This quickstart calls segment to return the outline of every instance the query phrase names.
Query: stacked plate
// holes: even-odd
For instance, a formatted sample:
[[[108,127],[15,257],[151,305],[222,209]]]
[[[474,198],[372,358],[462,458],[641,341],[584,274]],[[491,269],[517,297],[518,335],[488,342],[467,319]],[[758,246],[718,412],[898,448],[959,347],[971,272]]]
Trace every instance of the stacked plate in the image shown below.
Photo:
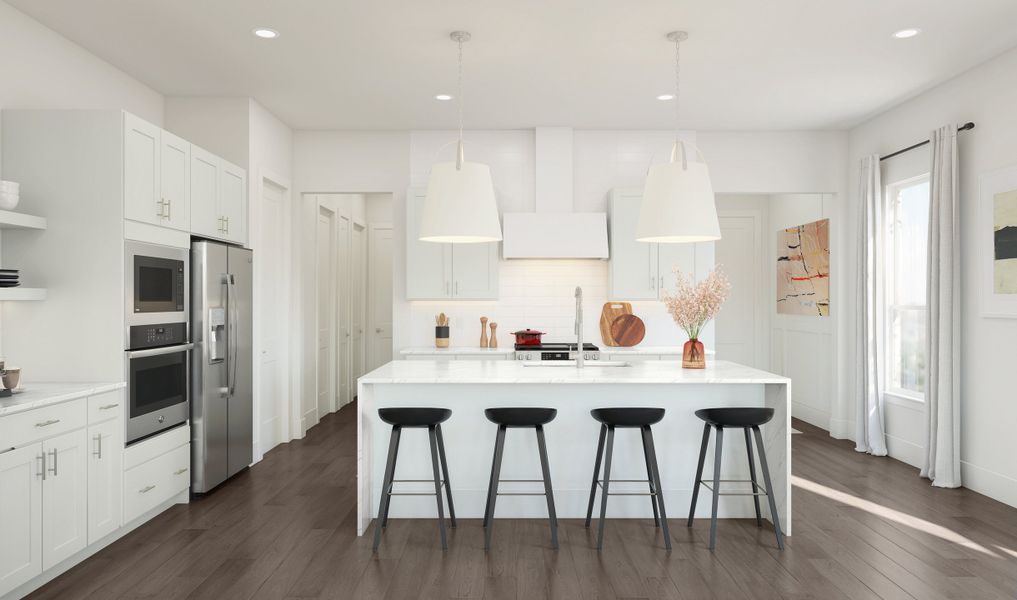
[[[13,210],[17,205],[19,201],[20,186],[18,183],[9,181],[0,181],[0,209],[5,210]]]
[[[15,287],[19,286],[19,271],[10,269],[0,269],[0,288]]]

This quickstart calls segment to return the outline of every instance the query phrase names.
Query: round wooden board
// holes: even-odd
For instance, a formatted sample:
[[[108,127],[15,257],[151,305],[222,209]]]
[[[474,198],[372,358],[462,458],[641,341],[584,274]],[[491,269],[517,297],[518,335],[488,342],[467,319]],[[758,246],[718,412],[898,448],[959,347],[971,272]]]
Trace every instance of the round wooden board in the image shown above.
[[[620,346],[628,347],[637,345],[642,341],[645,335],[645,324],[639,317],[631,314],[625,314],[615,318],[611,325],[611,335],[615,342]]]

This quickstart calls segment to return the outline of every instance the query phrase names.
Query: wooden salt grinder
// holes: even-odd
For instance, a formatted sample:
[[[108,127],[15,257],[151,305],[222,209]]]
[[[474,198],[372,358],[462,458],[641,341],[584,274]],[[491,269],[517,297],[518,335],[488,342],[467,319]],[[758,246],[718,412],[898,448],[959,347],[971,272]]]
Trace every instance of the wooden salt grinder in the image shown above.
[[[488,348],[487,326],[488,318],[484,316],[480,317],[481,327],[480,348]]]

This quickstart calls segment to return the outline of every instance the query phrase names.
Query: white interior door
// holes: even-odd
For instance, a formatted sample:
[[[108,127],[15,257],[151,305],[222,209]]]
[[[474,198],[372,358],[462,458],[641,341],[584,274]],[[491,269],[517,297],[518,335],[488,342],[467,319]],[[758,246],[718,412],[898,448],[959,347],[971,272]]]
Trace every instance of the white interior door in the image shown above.
[[[351,380],[351,397],[356,396],[356,381],[365,371],[365,312],[366,290],[365,282],[366,276],[366,229],[363,224],[354,222],[352,230],[351,249],[351,268],[352,272],[351,293],[351,331],[352,335],[351,354],[352,373]]]
[[[338,399],[337,409],[352,400],[351,387],[351,349],[352,345],[351,302],[351,244],[352,226],[349,211],[338,213],[336,250],[337,264],[336,274],[337,280],[337,328],[338,344],[337,351]]]
[[[256,259],[254,263],[257,300],[255,304],[259,369],[257,386],[260,430],[258,437],[262,453],[289,439],[286,433],[291,412],[288,390],[289,356],[288,322],[286,317],[289,313],[289,258],[290,236],[288,197],[286,189],[268,180],[263,180],[260,200]]]
[[[716,261],[722,268],[731,284],[730,295],[716,321],[716,344],[717,358],[760,368],[768,368],[764,356],[764,309],[767,305],[764,291],[762,258],[764,254],[761,237],[761,215],[747,210],[718,215],[722,239],[715,243]]]
[[[336,213],[328,208],[319,204],[318,208],[316,241],[317,285],[317,348],[317,391],[318,391],[316,420],[335,410],[336,386],[336,310],[335,301],[336,279]]]
[[[372,370],[392,360],[392,317],[393,305],[392,292],[393,288],[392,255],[393,233],[391,224],[372,224],[370,228],[370,245],[368,253],[368,308],[369,354],[366,369]]]

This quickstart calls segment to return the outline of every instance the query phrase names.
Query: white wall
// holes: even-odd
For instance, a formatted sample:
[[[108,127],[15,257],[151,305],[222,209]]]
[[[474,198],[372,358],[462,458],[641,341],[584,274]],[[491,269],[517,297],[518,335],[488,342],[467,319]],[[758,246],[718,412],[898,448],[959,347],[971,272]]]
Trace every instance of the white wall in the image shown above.
[[[250,156],[251,144],[250,107],[252,102],[246,97],[167,97],[165,104],[165,129],[238,166],[246,167]]]
[[[1017,164],[1017,50],[1010,51],[878,116],[852,130],[849,135],[850,177],[852,206],[856,205],[858,166],[862,156],[873,153],[884,154],[927,138],[931,130],[947,123],[976,122],[976,129],[960,134],[960,186],[962,323],[961,360],[961,459],[964,485],[1017,507],[1017,437],[1013,433],[1013,424],[1017,422],[1017,404],[1014,400],[1014,362],[1017,319],[996,319],[983,317],[980,312],[981,295],[978,286],[979,256],[977,252],[979,237],[988,234],[977,229],[978,178],[988,171]],[[889,448],[892,455],[916,464],[924,444],[922,412],[895,404],[888,407]],[[855,349],[852,337],[846,339],[844,363],[853,366]],[[853,207],[847,215],[850,236],[857,237],[857,215]],[[854,422],[852,403],[841,407],[841,418]],[[913,151],[928,162],[928,148]],[[849,267],[855,272],[858,263],[853,256]],[[857,392],[851,384],[850,398]]]

